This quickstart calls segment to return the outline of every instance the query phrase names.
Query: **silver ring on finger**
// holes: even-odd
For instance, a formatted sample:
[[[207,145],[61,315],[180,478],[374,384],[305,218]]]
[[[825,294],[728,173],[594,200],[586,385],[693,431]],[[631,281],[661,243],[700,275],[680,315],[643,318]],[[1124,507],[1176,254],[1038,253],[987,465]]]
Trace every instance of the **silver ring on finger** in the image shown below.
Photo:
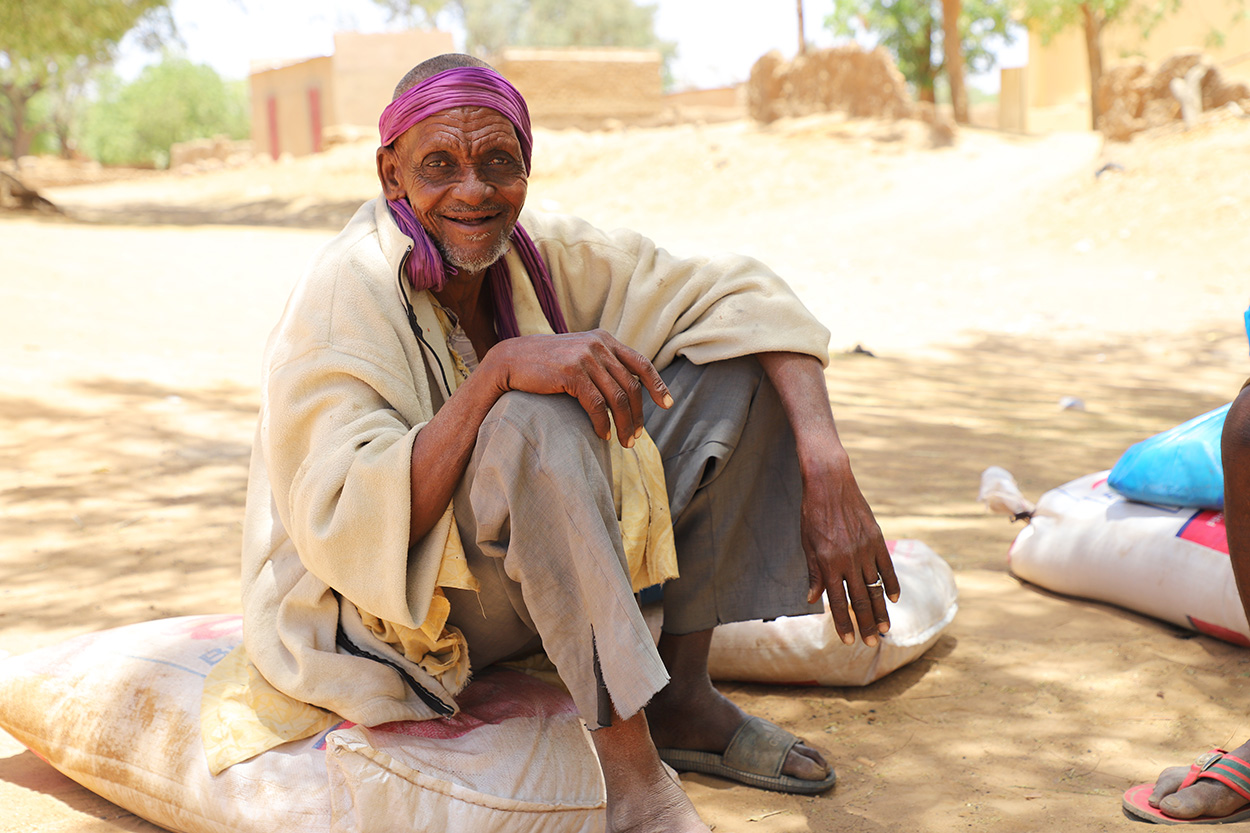
[[[867,588],[872,589],[874,588],[883,590],[883,578],[880,576],[878,576],[875,582],[870,583],[866,585]]]

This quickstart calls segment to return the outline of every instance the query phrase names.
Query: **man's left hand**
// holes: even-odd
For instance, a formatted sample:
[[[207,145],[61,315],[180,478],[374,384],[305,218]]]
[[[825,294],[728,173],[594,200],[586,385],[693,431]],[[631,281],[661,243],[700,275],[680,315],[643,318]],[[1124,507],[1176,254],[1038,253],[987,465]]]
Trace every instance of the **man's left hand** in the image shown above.
[[[866,645],[873,647],[890,626],[885,600],[898,601],[900,589],[882,533],[852,474],[849,458],[838,437],[821,364],[815,357],[801,354],[774,352],[757,356],[778,393],[795,436],[802,476],[801,533],[809,572],[809,601],[814,602],[827,593],[835,628],[845,644],[853,644],[856,636],[851,614]]]
[[[885,600],[898,601],[900,589],[883,535],[851,472],[846,454],[831,454],[829,460],[804,460],[801,534],[809,571],[809,602],[815,602],[826,593],[836,630],[845,644],[853,644],[855,639],[850,610],[866,645],[875,647],[879,635],[887,632],[890,626]]]

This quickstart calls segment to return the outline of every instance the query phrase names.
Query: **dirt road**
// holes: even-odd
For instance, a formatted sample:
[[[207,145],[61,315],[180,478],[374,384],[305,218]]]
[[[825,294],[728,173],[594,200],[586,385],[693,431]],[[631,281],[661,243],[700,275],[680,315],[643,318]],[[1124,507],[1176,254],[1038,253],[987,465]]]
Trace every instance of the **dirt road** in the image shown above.
[[[600,134],[540,133],[529,204],[641,230],[680,255],[732,249],[757,256],[786,276],[834,332],[828,380],[843,439],[888,538],[921,538],[955,566],[962,607],[951,629],[925,658],[864,689],[796,689],[730,684],[726,688],[742,705],[799,731],[827,750],[841,777],[835,792],[813,800],[762,793],[697,776],[685,780],[700,810],[718,831],[1103,831],[1127,828],[1118,805],[1121,790],[1216,744],[1247,737],[1249,652],[1123,611],[1057,597],[1017,583],[1005,573],[1004,553],[1018,527],[984,512],[975,500],[980,470],[995,464],[1013,470],[1028,496],[1111,464],[1128,444],[1229,400],[1250,370],[1241,316],[1250,299],[1244,264],[1250,259],[1250,122],[1229,120],[1188,133],[1159,134],[1105,149],[1087,133],[1024,138],[964,130],[954,148],[930,149],[923,127],[819,118],[781,122],[765,130],[746,123]],[[73,221],[0,218],[0,543],[0,650],[19,652],[108,626],[172,615],[238,611],[238,544],[261,349],[301,265],[375,189],[370,145],[352,145],[288,165],[52,190]],[[155,829],[64,780],[6,736],[0,739],[1,831],[134,831]],[[1086,411],[1059,410],[1063,395],[1083,398]],[[857,343],[876,355],[847,354]]]

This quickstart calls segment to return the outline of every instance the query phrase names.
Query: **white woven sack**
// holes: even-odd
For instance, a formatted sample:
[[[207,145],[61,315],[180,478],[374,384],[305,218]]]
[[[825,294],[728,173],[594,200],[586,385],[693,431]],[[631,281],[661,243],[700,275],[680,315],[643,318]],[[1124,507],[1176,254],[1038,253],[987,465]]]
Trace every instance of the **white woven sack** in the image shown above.
[[[178,833],[318,833],[322,831],[435,831],[499,829],[503,813],[516,830],[570,833],[603,829],[605,797],[595,754],[567,695],[513,671],[492,672],[465,691],[462,714],[420,731],[399,723],[371,730],[346,724],[326,734],[282,745],[211,777],[201,743],[200,698],[206,672],[241,641],[241,619],[236,616],[200,616],[155,621],[86,635],[54,646],[0,660],[0,727],[70,778],[133,813]]]
[[[900,587],[899,603],[887,602],[891,625],[890,631],[872,649],[858,640],[852,645],[845,645],[836,632],[826,604],[826,613],[721,625],[714,632],[709,658],[709,672],[713,680],[802,685],[865,686],[919,657],[935,643],[957,613],[957,591],[952,570],[946,562],[923,542],[916,540],[888,541]],[[648,622],[657,633],[662,616],[657,605],[648,609]]]
[[[392,724],[373,730],[359,725],[337,730],[328,735],[328,764],[335,833],[370,833],[374,831],[507,831],[511,833],[597,833],[605,827],[606,794],[596,755],[571,699],[565,693],[515,670],[491,670],[482,675],[456,699],[462,711],[450,719]],[[418,820],[397,826],[397,820]]]
[[[199,616],[155,621],[90,634],[0,661],[0,726],[66,776],[116,804],[163,827],[186,833],[310,831],[329,830],[330,811],[324,752],[316,749],[318,738],[291,743],[227,770],[215,779],[209,775],[200,733],[200,697],[207,672],[242,640],[239,616]]]
[[[1017,577],[1058,593],[1107,602],[1241,645],[1250,646],[1250,631],[1232,576],[1222,513],[1193,507],[1167,507],[1129,501],[1106,485],[1109,472],[1103,471],[1082,477],[1044,493],[1029,524],[1016,538],[1008,553],[1010,571]]]

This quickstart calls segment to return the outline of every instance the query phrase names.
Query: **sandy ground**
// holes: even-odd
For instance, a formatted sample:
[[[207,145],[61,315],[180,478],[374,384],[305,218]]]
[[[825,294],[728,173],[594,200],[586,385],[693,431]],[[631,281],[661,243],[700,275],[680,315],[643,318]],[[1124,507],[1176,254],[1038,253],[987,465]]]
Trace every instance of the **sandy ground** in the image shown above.
[[[818,798],[789,798],[694,775],[684,784],[716,831],[1097,831],[1125,829],[1119,792],[1209,747],[1250,737],[1246,706],[1250,652],[1118,609],[1059,597],[1012,580],[1003,556],[1018,527],[976,503],[980,471],[1005,465],[1030,497],[1084,473],[1110,467],[1128,444],[1229,400],[1250,370],[1241,316],[1250,299],[1245,270],[1250,250],[1250,122],[1227,119],[1188,133],[1166,132],[1105,148],[1089,133],[1024,138],[966,129],[952,148],[931,148],[923,128],[818,117],[759,128],[745,122],[617,133],[539,133],[530,204],[642,230],[679,254],[731,249],[759,256],[787,277],[834,332],[828,381],[842,436],[887,537],[923,539],[955,567],[962,607],[953,625],[926,657],[867,688],[790,688],[727,684],[734,700],[805,735],[827,750],[841,777],[835,792]],[[371,146],[351,145],[295,163],[186,177],[167,176],[50,191],[72,219],[0,218],[0,650],[18,653],[96,629],[172,615],[239,611],[237,567],[241,515],[262,345],[303,262],[375,188]],[[147,831],[155,828],[79,788],[0,733],[0,831]],[[1085,411],[1059,409],[1065,395],[1084,399]]]

